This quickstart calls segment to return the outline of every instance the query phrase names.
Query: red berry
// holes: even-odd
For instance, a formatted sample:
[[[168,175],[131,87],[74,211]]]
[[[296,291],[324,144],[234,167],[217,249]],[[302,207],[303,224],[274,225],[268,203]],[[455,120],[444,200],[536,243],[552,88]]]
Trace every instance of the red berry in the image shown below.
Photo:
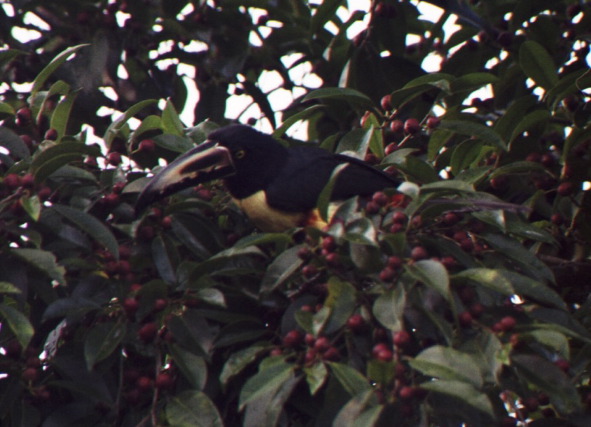
[[[565,220],[563,216],[559,214],[556,213],[551,216],[551,222],[556,225],[558,226],[564,224]]]
[[[314,346],[315,342],[316,342],[316,338],[313,334],[309,333],[307,333],[304,338],[304,341],[306,345],[310,347]]]
[[[307,265],[302,268],[302,274],[305,278],[309,279],[313,278],[317,273],[318,275],[318,269],[313,265]]]
[[[269,354],[272,357],[277,356],[281,356],[283,355],[283,351],[280,347],[276,347],[272,349]]]
[[[146,376],[141,376],[137,379],[136,384],[137,388],[142,392],[152,391],[154,384],[152,379]]]
[[[406,331],[405,330],[401,330],[401,331],[396,332],[393,337],[393,342],[395,346],[400,347],[404,346],[410,343],[411,338],[410,334]]]
[[[568,196],[574,193],[575,187],[573,183],[568,181],[560,184],[557,189],[558,194],[562,196]]]
[[[303,334],[300,331],[296,330],[291,330],[284,336],[283,340],[283,344],[285,347],[292,348],[299,346],[302,342],[303,338]]]
[[[388,196],[383,192],[379,191],[375,193],[374,193],[372,197],[372,201],[378,205],[382,207],[386,206],[388,204],[389,200]]]
[[[399,223],[393,223],[390,227],[389,232],[392,233],[397,233],[402,232],[405,228],[405,226],[403,224]]]
[[[58,132],[56,129],[52,128],[51,128],[47,130],[44,135],[44,139],[49,140],[57,140],[58,136]]]
[[[553,155],[547,153],[541,156],[541,162],[545,167],[550,168],[552,167],[556,164],[556,160]]]
[[[523,404],[527,410],[531,412],[535,412],[539,407],[539,402],[537,398],[532,396],[527,398],[523,401]]]
[[[464,240],[468,238],[469,238],[467,233],[464,231],[458,231],[454,233],[452,237],[453,239],[454,240],[459,243]]]
[[[565,372],[568,372],[570,369],[570,364],[567,360],[563,359],[559,359],[554,362],[554,363],[558,368]]]
[[[392,218],[393,222],[396,223],[403,224],[407,222],[408,218],[406,214],[404,212],[400,211],[397,211],[393,213]]]
[[[400,257],[396,256],[390,256],[389,258],[388,256],[387,263],[388,267],[389,267],[396,270],[397,269],[398,269],[403,266],[403,261]]]
[[[21,182],[22,186],[26,188],[33,188],[35,184],[35,179],[33,174],[27,173],[22,177]]]
[[[305,354],[305,363],[308,365],[310,365],[316,361],[317,352],[313,349],[308,349]]]
[[[392,361],[393,357],[393,352],[389,349],[380,349],[375,355],[376,359],[377,359],[384,362],[388,362]]]
[[[395,143],[391,143],[387,145],[386,146],[384,150],[385,154],[388,155],[392,153],[398,149],[398,145]]]
[[[498,176],[491,179],[490,182],[491,187],[496,190],[502,190],[506,188],[508,183],[506,177],[504,176]]]
[[[120,202],[120,197],[118,194],[114,193],[109,193],[104,196],[102,200],[105,206],[110,207],[116,207]]]
[[[27,124],[31,121],[32,117],[32,113],[30,109],[28,107],[24,107],[19,109],[16,111],[16,116],[19,121],[19,125],[23,125]]]
[[[441,259],[441,263],[448,269],[455,267],[457,264],[456,259],[451,256],[445,256]]]
[[[172,226],[172,217],[169,215],[162,217],[161,223],[160,223],[162,227],[166,229],[170,229]]]
[[[403,400],[409,400],[415,397],[415,387],[409,386],[404,386],[400,388],[399,393],[399,397]]]
[[[143,343],[148,343],[152,342],[156,338],[158,330],[157,326],[154,322],[150,322],[143,325],[138,331],[138,336]]]
[[[338,267],[340,264],[340,258],[338,254],[334,253],[329,253],[325,255],[325,260],[328,265],[332,267]]]
[[[358,314],[353,314],[355,315],[350,316],[346,323],[347,327],[353,331],[355,332],[359,332],[363,330],[364,329],[366,324],[365,320],[362,315]]]
[[[423,247],[421,246],[417,246],[411,249],[411,258],[416,261],[428,258],[428,255],[429,257],[427,250]]]
[[[325,351],[322,355],[323,360],[334,361],[338,361],[340,358],[340,354],[337,348],[332,346]]]
[[[429,129],[433,129],[440,125],[440,118],[432,116],[429,116],[427,119],[426,124]]]
[[[21,376],[22,379],[27,382],[33,382],[37,380],[39,376],[39,372],[37,368],[31,367],[27,367],[29,368],[24,369]]]
[[[449,213],[444,214],[442,218],[442,222],[446,225],[450,226],[454,225],[459,222],[461,218],[460,217],[457,213],[451,212],[447,212]]]
[[[366,204],[365,209],[366,213],[371,215],[376,214],[378,213],[380,209],[380,205],[372,201],[370,201]]]
[[[316,352],[321,353],[322,353],[329,349],[331,346],[330,340],[326,337],[318,337],[315,342],[313,348]]]
[[[474,248],[474,244],[471,238],[466,238],[459,242],[462,249],[467,252],[471,252]]]
[[[20,176],[11,172],[4,177],[3,182],[4,186],[9,190],[15,190],[21,186],[22,184],[22,180]]]
[[[335,241],[334,237],[330,236],[327,236],[322,239],[322,249],[328,252],[333,252],[337,247],[336,241]]]
[[[387,266],[379,272],[379,278],[384,282],[388,282],[392,280],[395,276],[396,274],[395,270],[388,266]]]
[[[383,343],[376,343],[372,349],[372,355],[375,357],[377,357],[377,355],[380,351],[385,350],[391,350],[389,346],[387,344]]]
[[[122,158],[120,153],[116,152],[112,152],[107,155],[107,160],[110,165],[114,166],[118,166],[121,162]]]
[[[389,94],[384,96],[381,99],[380,104],[383,110],[387,111],[392,110],[393,106],[392,105],[392,96]]]
[[[139,303],[137,299],[135,298],[126,298],[123,303],[123,307],[126,313],[130,316],[134,315],[137,311],[139,308]]]
[[[153,310],[154,312],[158,312],[162,311],[167,307],[168,303],[168,301],[167,300],[163,298],[160,298],[155,300]]]
[[[473,318],[470,312],[466,311],[459,314],[458,318],[459,322],[462,327],[468,327],[472,325]]]
[[[401,120],[392,120],[394,121],[390,122],[390,130],[395,133],[397,134],[401,134],[403,132],[404,128],[404,122]]]
[[[413,135],[419,132],[420,130],[420,125],[419,121],[415,118],[408,118],[404,123],[404,129],[405,133]]]
[[[138,147],[139,151],[147,152],[150,153],[155,151],[156,145],[153,140],[149,139],[145,139],[140,142]]]
[[[506,332],[511,331],[516,325],[516,321],[514,317],[510,316],[506,316],[501,319],[499,323],[500,323],[501,329]]]
[[[157,375],[154,383],[156,388],[161,389],[169,389],[173,387],[174,383],[174,381],[171,375],[165,372],[162,372]]]
[[[142,226],[138,228],[137,233],[137,237],[141,240],[148,241],[153,239],[155,235],[154,227],[147,225],[146,226]]]

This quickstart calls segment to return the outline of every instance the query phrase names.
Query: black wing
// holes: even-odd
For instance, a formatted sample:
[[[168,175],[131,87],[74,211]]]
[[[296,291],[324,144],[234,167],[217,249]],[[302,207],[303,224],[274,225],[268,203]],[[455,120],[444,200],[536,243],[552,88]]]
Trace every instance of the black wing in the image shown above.
[[[289,150],[289,157],[286,165],[277,178],[266,188],[267,202],[273,208],[291,212],[302,212],[315,208],[321,192],[327,184],[334,169],[340,164],[347,163],[348,165],[340,174],[332,193],[331,200],[342,200],[359,195],[370,195],[385,188],[398,187],[399,181],[359,160],[348,156],[332,154],[319,148],[301,147],[294,147]]]

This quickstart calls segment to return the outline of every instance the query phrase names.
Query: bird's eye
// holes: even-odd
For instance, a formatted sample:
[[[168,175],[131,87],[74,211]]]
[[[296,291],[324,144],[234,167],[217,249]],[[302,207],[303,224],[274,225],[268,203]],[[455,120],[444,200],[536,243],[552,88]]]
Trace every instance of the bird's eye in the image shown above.
[[[240,159],[244,158],[246,155],[246,154],[245,150],[237,150],[234,154],[234,158],[239,160]]]

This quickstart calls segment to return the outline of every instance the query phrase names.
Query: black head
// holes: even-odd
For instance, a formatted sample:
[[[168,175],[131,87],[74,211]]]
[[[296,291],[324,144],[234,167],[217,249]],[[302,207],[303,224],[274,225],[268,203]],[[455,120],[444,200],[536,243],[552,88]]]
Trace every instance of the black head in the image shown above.
[[[275,177],[287,161],[288,150],[271,136],[260,132],[248,126],[236,124],[221,128],[209,134],[208,140],[228,149],[236,172],[224,180],[232,196],[241,199],[265,188],[268,183]]]
[[[287,155],[286,148],[269,136],[259,132],[249,126],[241,125],[231,125],[214,131],[208,136],[208,140],[174,160],[151,180],[138,197],[135,211],[140,212],[150,204],[166,196],[197,184],[225,177],[225,182],[231,195],[236,198],[243,198],[265,188],[266,184],[276,175],[286,161]]]

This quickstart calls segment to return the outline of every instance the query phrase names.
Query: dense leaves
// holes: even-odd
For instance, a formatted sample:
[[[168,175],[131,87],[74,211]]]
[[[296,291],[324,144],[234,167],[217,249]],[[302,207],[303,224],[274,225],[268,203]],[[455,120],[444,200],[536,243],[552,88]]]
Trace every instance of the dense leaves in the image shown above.
[[[372,1],[368,11],[354,10],[355,2],[324,0],[318,5],[300,1],[87,1],[12,1],[0,7],[0,64],[4,74],[0,101],[0,424],[10,426],[117,426],[434,425],[588,425],[591,421],[590,350],[591,128],[589,49],[591,6],[574,1],[428,1],[443,8],[440,17],[428,20],[411,1]],[[218,181],[178,193],[138,217],[133,208],[137,194],[162,165],[206,139],[208,132],[228,122],[230,116],[264,128],[287,144],[302,144],[291,131],[307,129],[307,142],[363,159],[404,181],[399,188],[343,202],[335,212],[328,203],[338,168],[317,201],[322,216],[330,221],[326,229],[295,229],[280,233],[261,233],[237,210]],[[238,97],[247,108],[237,113],[229,108]],[[277,109],[277,94],[294,100]],[[194,116],[194,127],[180,119],[188,112]]]

